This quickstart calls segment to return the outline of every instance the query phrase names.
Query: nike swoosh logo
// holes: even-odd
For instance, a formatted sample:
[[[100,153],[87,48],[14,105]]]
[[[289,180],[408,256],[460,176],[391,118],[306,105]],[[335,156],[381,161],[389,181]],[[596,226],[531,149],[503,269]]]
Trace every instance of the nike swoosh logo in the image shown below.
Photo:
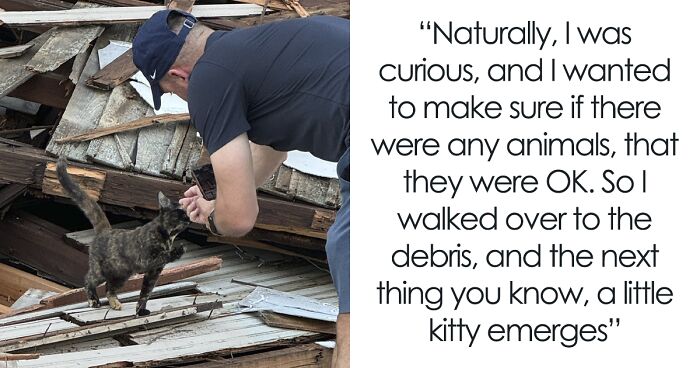
[[[156,75],[156,71],[154,69],[154,73],[150,76],[152,78],[150,79],[155,79]]]

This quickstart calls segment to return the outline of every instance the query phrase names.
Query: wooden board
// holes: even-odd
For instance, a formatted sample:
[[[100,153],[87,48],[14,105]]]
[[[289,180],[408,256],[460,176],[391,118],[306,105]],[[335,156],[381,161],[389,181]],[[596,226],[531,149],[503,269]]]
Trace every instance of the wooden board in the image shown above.
[[[20,85],[30,79],[36,73],[26,69],[25,66],[33,57],[41,46],[50,38],[54,31],[48,31],[34,39],[33,42],[35,46],[29,49],[24,55],[10,59],[0,59],[0,97],[3,97],[7,95]]]
[[[107,175],[100,199],[101,203],[131,208],[137,207],[154,210],[158,210],[157,197],[158,191],[162,191],[167,196],[178,199],[190,186],[179,181],[163,179],[108,169],[104,169]],[[287,231],[293,233],[303,233],[309,231],[317,237],[326,236],[322,228],[330,225],[331,220],[334,216],[334,211],[322,209],[304,204],[288,202],[259,195],[258,202],[260,210],[256,226],[262,228],[281,226]],[[41,188],[45,166],[47,162],[54,162],[41,150],[25,147],[13,147],[0,143],[0,155],[6,159],[0,169],[0,180],[5,180],[11,182],[28,184],[33,188]],[[326,222],[319,230],[310,228],[321,213]],[[83,165],[77,165],[83,167],[90,167]]]
[[[121,132],[136,130],[147,127],[161,124],[176,123],[189,121],[189,114],[166,114],[146,117],[118,124],[118,125],[95,129],[85,133],[61,138],[55,140],[56,143],[63,143],[87,141]]]
[[[87,85],[94,88],[105,90],[109,90],[113,89],[130,78],[139,71],[133,62],[133,50],[129,49],[128,51],[118,57],[113,61],[89,78],[86,82]]]
[[[52,296],[57,294],[57,292],[38,289],[30,288],[19,298],[12,304],[12,309],[20,309],[32,306],[39,304],[42,299]]]
[[[216,304],[208,303],[210,304],[199,304],[183,308],[179,308],[152,314],[148,316],[125,319],[119,321],[109,322],[79,327],[60,328],[60,330],[52,329],[51,331],[29,335],[27,331],[23,331],[21,337],[10,339],[2,339],[0,342],[0,352],[12,352],[24,350],[40,346],[44,346],[61,342],[72,341],[88,338],[111,336],[143,326],[156,324],[161,324],[165,321],[182,319],[195,314],[217,308]]]
[[[69,290],[68,288],[58,284],[4,264],[0,264],[0,295],[7,297],[14,301],[20,298],[30,289],[38,289],[47,291],[62,292]]]
[[[104,31],[104,27],[100,26],[84,26],[82,27],[66,27],[53,29],[51,36],[37,51],[30,61],[26,65],[27,70],[37,73],[43,73],[54,70],[85,49],[86,46],[96,38]],[[85,11],[92,12],[96,11],[103,6],[78,1],[71,11]]]
[[[12,315],[0,317],[0,330],[23,323],[44,320],[48,318],[58,317],[64,315],[64,311],[75,310],[87,307],[87,300],[79,303],[55,308],[48,308],[44,305],[39,305],[45,309],[26,311],[15,311]],[[151,294],[152,299],[170,295],[190,292],[196,289],[196,283],[192,282],[178,282],[178,283],[155,287]],[[136,301],[139,296],[140,290],[135,292],[121,293],[117,295],[121,302],[129,302]],[[108,299],[104,298],[100,302],[106,305]]]
[[[92,9],[75,9],[59,11],[35,11],[31,12],[21,11],[0,13],[0,21],[10,26],[45,25],[68,25],[72,26],[86,24],[105,24],[139,22],[146,20],[159,10],[164,10],[165,6],[145,6],[143,7],[127,7]],[[261,13],[262,8],[256,5],[240,4],[224,4],[222,5],[198,5],[194,6],[192,14],[198,18],[225,17],[237,17]]]
[[[260,189],[267,192],[287,198],[291,200],[300,200],[317,205],[335,209],[339,208],[340,204],[340,191],[338,179],[325,178],[307,174],[289,167],[285,165],[281,165],[275,174],[262,185]]]
[[[72,180],[80,186],[92,200],[99,201],[106,177],[106,173],[100,170],[83,168],[72,166],[68,166],[67,171]],[[42,186],[42,193],[70,198],[58,180],[55,163],[47,163],[45,171]]]
[[[20,211],[10,213],[0,224],[0,253],[19,261],[56,278],[69,285],[77,286],[83,284],[84,276],[87,272],[87,255],[66,244],[63,240],[66,230],[52,223],[25,212]]]
[[[336,334],[336,327],[334,322],[321,321],[305,318],[285,315],[272,312],[264,312],[259,312],[259,315],[264,322],[268,325],[274,327],[289,329],[322,333],[329,334]]]
[[[332,359],[332,350],[321,346],[317,344],[305,344],[303,345],[290,347],[273,351],[247,355],[224,360],[214,361],[199,364],[189,365],[190,368],[264,368],[270,367],[281,368],[330,368]]]
[[[182,265],[164,269],[159,278],[157,285],[163,285],[167,284],[200,274],[217,270],[221,268],[222,260],[217,257],[211,257],[205,259],[192,262]],[[84,290],[80,288],[64,292],[60,294],[42,300],[42,304],[52,307],[61,306],[76,303],[85,299]],[[120,292],[134,291],[140,290],[143,279],[143,274],[131,276],[120,290]],[[100,297],[105,296],[105,289],[104,284],[98,287],[97,292]]]
[[[12,58],[23,55],[29,49],[34,46],[34,42],[29,42],[22,45],[12,46],[0,48],[0,59]]]

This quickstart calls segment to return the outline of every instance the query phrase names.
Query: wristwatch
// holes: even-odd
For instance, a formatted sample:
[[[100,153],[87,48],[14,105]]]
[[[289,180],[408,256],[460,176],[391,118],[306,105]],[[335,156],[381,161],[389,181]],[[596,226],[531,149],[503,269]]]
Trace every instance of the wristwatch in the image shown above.
[[[214,210],[212,210],[212,211],[207,218],[208,222],[208,227],[211,233],[217,236],[222,236],[222,234],[218,232],[218,230],[216,227],[215,223]]]

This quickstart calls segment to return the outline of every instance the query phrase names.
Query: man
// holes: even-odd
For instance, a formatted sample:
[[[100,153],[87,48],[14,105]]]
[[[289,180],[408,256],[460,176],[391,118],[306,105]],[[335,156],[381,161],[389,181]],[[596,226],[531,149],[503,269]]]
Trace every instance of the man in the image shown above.
[[[192,221],[206,225],[212,232],[230,236],[242,236],[252,229],[258,213],[256,190],[274,171],[286,157],[286,152],[292,150],[307,151],[322,159],[337,162],[343,202],[328,233],[326,249],[332,276],[339,296],[339,311],[333,367],[349,367],[349,261],[350,182],[349,91],[349,20],[332,17],[314,17],[272,23],[260,26],[226,32],[214,31],[202,25],[190,14],[175,10],[164,10],[155,14],[141,26],[133,45],[133,61],[151,83],[155,109],[160,108],[160,96],[170,91],[187,101],[191,117],[209,152],[217,183],[217,200],[205,201],[196,185],[189,189],[180,201]]]

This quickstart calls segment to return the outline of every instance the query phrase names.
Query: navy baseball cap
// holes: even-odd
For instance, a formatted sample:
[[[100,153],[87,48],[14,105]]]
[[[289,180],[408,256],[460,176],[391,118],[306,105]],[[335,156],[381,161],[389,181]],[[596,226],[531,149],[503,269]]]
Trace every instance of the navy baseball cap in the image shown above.
[[[197,20],[192,14],[176,9],[171,9],[157,12],[141,26],[133,42],[133,62],[144,75],[151,85],[154,105],[156,110],[160,109],[162,92],[159,82],[168,72],[176,59],[185,42],[187,36]],[[172,13],[180,13],[185,19],[183,26],[178,34],[171,31],[168,25],[168,19]]]

